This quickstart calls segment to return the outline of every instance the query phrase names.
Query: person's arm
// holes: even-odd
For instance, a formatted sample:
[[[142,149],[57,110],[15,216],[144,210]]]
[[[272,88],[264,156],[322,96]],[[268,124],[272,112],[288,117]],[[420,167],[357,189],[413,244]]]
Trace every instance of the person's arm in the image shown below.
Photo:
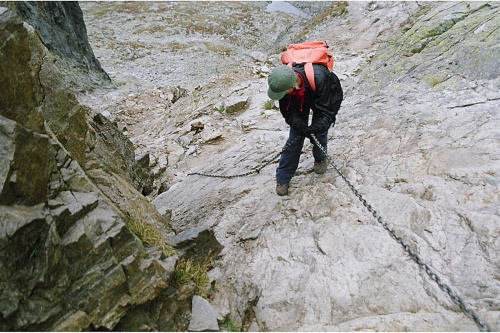
[[[280,111],[285,120],[285,122],[298,132],[303,134],[308,125],[301,118],[298,110],[300,109],[300,102],[297,98],[293,98],[288,95],[286,95],[279,101]]]

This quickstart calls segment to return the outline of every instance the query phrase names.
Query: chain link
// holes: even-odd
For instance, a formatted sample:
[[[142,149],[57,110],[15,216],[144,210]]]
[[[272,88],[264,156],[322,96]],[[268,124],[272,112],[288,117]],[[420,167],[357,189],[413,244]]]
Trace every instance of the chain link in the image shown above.
[[[314,135],[315,134],[311,134],[314,144],[326,155],[335,171],[339,174],[360,201],[374,217],[383,227],[383,228],[389,232],[390,236],[398,242],[408,254],[430,278],[432,280],[437,283],[440,289],[447,293],[450,298],[459,306],[462,311],[468,318],[472,319],[481,331],[493,332],[491,328],[487,322],[479,318],[477,314],[473,310],[469,309],[462,299],[457,294],[453,292],[449,286],[442,282],[438,275],[426,264],[422,260],[402,238],[398,236],[394,229],[378,215],[375,209],[372,208],[347,178],[343,174]]]
[[[243,177],[259,173],[265,167],[274,162],[274,160],[284,153],[286,150],[301,138],[302,137],[298,136],[287,145],[278,153],[274,156],[267,162],[253,170],[245,173],[233,175],[216,175],[212,174],[195,172],[191,173],[188,173],[187,176],[192,175],[196,175],[215,178],[231,179],[239,177]]]

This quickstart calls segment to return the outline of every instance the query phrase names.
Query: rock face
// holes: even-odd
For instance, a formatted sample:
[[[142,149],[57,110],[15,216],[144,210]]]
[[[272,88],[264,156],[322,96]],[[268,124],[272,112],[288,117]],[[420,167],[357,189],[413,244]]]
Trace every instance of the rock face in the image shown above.
[[[343,80],[347,93],[329,142],[329,150],[335,162],[363,196],[411,247],[465,302],[494,328],[500,327],[499,234],[500,132],[498,59],[489,58],[499,53],[499,6],[495,3],[441,3],[427,7],[415,24],[388,34],[389,40],[374,53],[362,55],[372,62],[349,68],[338,61],[339,69],[346,71]],[[406,254],[357,199],[343,181],[332,169],[320,176],[312,172],[313,161],[309,146],[305,149],[299,169],[291,184],[290,195],[282,198],[275,194],[274,167],[266,167],[259,174],[244,178],[228,179],[187,176],[153,201],[160,211],[170,211],[173,228],[179,231],[202,226],[213,228],[224,249],[213,276],[218,291],[211,303],[221,317],[230,316],[237,324],[269,331],[434,330],[476,330],[477,326],[450,299]],[[187,171],[226,175],[244,173],[263,163],[282,147],[287,137],[286,127],[279,114],[263,114],[266,86],[265,78],[246,92],[253,98],[246,111],[238,117],[238,123],[254,122],[233,139],[234,144],[214,154],[211,147],[199,147],[200,162]],[[354,14],[359,8],[371,14],[365,18],[368,23],[392,16],[401,4],[358,3],[347,8],[347,13],[324,24],[347,30],[344,21],[356,22]],[[356,60],[341,51],[338,59]],[[365,34],[366,41],[376,41],[376,36]],[[416,7],[407,18],[422,10]],[[332,36],[329,45],[337,45]],[[313,36],[322,37],[316,30]]]
[[[0,99],[0,108],[4,116],[17,122],[21,125],[31,130],[38,132],[44,132],[42,111],[38,108],[43,99],[43,93],[41,88],[37,81],[37,77],[43,53],[42,49],[38,44],[31,48],[29,44],[28,32],[19,19],[14,19],[14,15],[3,7],[1,13],[6,19],[2,20],[1,25],[0,34],[1,40],[7,43],[2,49],[2,60],[11,58],[11,62],[2,61],[0,64],[2,74],[0,77],[3,98]],[[16,84],[12,84],[13,79],[4,74],[11,70],[24,79]],[[27,109],[31,111],[30,117],[23,116],[22,111]],[[14,24],[7,24],[8,20],[16,22]],[[33,58],[28,50],[34,53]],[[7,98],[11,96],[15,98]]]
[[[215,312],[208,301],[203,298],[199,296],[194,296],[192,303],[192,317],[187,331],[194,332],[215,331],[219,331],[219,327],[217,321],[217,316]]]
[[[0,302],[0,330],[5,331],[27,330],[70,331],[104,328],[113,329],[129,309],[150,301],[168,287],[175,261],[163,261],[161,252],[153,253],[128,229],[132,220],[147,219],[161,230],[164,220],[139,192],[127,182],[127,175],[133,174],[133,165],[124,164],[119,171],[106,164],[103,155],[116,151],[112,147],[128,139],[113,141],[101,137],[100,123],[87,119],[85,109],[65,86],[51,54],[43,45],[34,29],[21,20],[14,12],[2,7],[0,13],[1,96],[0,101]],[[121,157],[133,154],[133,147],[118,150],[115,156]]]
[[[498,23],[498,9],[495,3],[457,3],[450,6],[445,6],[433,12],[436,17],[429,15],[423,17],[419,20],[407,31],[390,39],[380,48],[372,65],[372,71],[365,72],[363,79],[377,85],[381,88],[395,81],[399,83],[411,83],[420,82],[425,85],[435,87],[449,80],[453,81],[470,80],[496,80],[500,74],[500,61],[495,54],[498,49],[497,38],[499,34],[494,29]],[[436,57],[429,60],[431,53]]]
[[[38,3],[28,2],[19,2],[10,5],[22,19],[35,28],[42,42],[48,49],[52,53],[57,56],[61,64],[58,64],[59,70],[65,71],[65,78],[76,90],[86,90],[104,82],[109,82],[109,76],[104,72],[91,47],[88,41],[86,27],[83,18],[83,14],[80,7],[77,2],[69,1],[60,2],[55,1],[53,2]]]

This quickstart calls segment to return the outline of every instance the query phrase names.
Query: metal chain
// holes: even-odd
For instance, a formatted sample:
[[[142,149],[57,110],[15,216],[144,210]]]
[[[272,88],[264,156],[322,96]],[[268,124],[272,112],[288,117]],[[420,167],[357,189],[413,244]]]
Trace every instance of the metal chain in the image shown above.
[[[291,146],[301,138],[300,136],[297,136],[292,142],[284,147],[279,153],[272,157],[269,161],[258,167],[254,170],[245,173],[239,174],[226,176],[224,175],[218,175],[203,173],[195,172],[186,174],[188,175],[186,176],[192,175],[196,175],[208,177],[218,178],[229,179],[248,176],[254,174],[260,173],[261,170],[268,165],[272,163],[277,158],[281,155]]]
[[[344,175],[337,166],[314,135],[315,134],[311,134],[314,143],[327,157],[335,170],[347,184],[356,196],[368,210],[383,227],[383,228],[389,232],[390,236],[398,242],[409,255],[430,278],[432,280],[437,283],[440,289],[447,293],[450,298],[459,306],[462,311],[468,318],[472,319],[481,331],[493,332],[488,323],[480,318],[473,310],[468,308],[464,301],[457,294],[453,292],[449,286],[442,282],[439,276],[426,264],[422,260],[405,241],[405,240],[398,236],[395,231],[387,222],[383,221],[375,209],[372,208],[352,184]]]
[[[346,183],[355,195],[380,224],[383,228],[389,232],[390,236],[398,242],[408,254],[431,279],[436,282],[440,289],[447,293],[451,300],[459,306],[461,310],[468,318],[472,319],[481,331],[493,332],[488,323],[480,318],[474,311],[467,306],[460,296],[453,292],[449,286],[441,281],[440,277],[420,258],[406,242],[405,240],[398,236],[394,229],[386,222],[382,220],[382,218],[362,196],[359,192],[344,175],[337,166],[317,139],[314,134],[311,134],[314,143],[327,157],[334,169]],[[196,175],[208,177],[230,179],[239,177],[243,177],[259,173],[265,167],[271,163],[297,141],[302,137],[298,136],[291,143],[287,145],[277,154],[270,160],[254,170],[240,174],[227,176],[223,175],[216,175],[196,172],[187,174],[187,176],[192,175]]]

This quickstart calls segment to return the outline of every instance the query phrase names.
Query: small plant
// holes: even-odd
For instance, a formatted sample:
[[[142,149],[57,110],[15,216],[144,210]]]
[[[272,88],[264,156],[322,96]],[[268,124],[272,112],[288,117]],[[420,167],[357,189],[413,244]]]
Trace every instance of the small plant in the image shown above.
[[[274,105],[270,102],[272,101],[266,101],[265,106],[264,104],[264,109],[266,110],[270,110],[273,106]]]
[[[176,284],[181,285],[185,284],[190,281],[193,281],[196,286],[196,291],[199,295],[203,296],[207,296],[206,290],[209,283],[208,272],[208,262],[204,261],[204,262],[195,261],[190,259],[182,259],[177,263],[175,270],[175,280]]]
[[[234,324],[229,316],[227,316],[224,324],[225,324],[226,327],[228,331],[233,332],[239,332],[241,330],[240,326]]]
[[[169,257],[175,254],[176,250],[167,244],[163,243],[163,237],[160,231],[153,225],[149,223],[143,221],[139,221],[131,219],[128,225],[129,229],[136,235],[137,235],[144,245],[149,247],[154,246],[161,246],[163,254],[167,257]]]
[[[162,246],[162,251],[166,258],[172,256],[177,253],[177,250],[176,250],[171,246],[163,242],[162,241],[161,248]]]
[[[225,111],[225,106],[226,105],[222,104],[219,109],[218,111],[221,113],[224,113]]]

